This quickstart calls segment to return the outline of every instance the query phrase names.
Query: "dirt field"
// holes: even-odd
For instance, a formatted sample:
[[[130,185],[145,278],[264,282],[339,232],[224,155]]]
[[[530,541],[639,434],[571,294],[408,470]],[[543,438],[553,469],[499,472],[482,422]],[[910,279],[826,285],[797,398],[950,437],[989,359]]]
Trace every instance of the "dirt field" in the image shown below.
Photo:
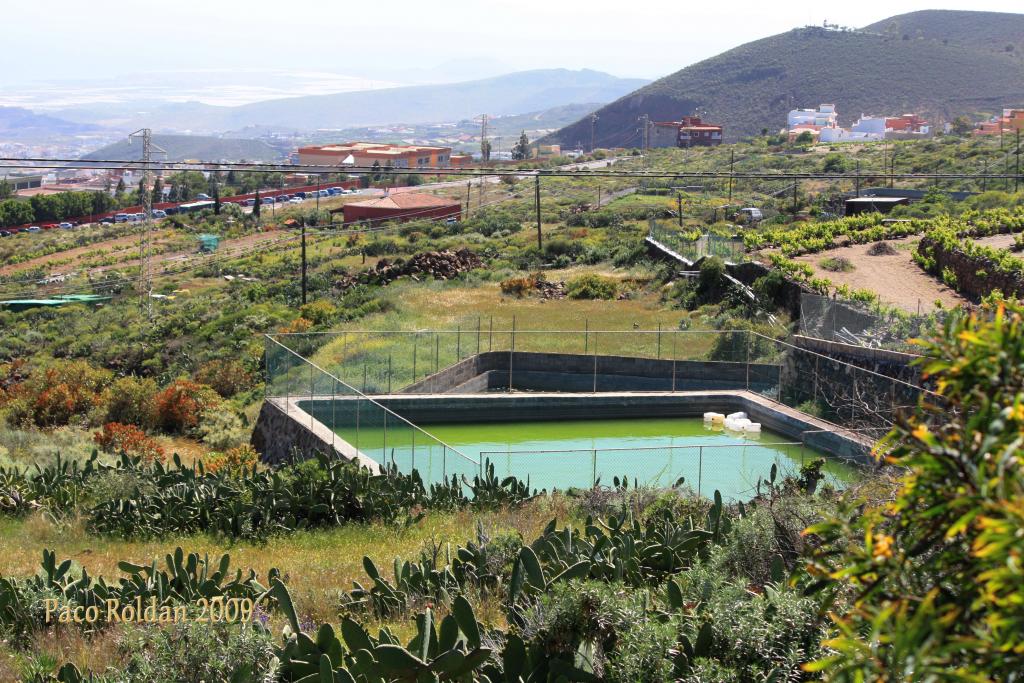
[[[1001,234],[974,240],[977,244],[987,246],[993,248],[997,248],[1008,249],[1013,246],[1015,236],[1011,234]]]
[[[855,289],[866,289],[876,292],[884,303],[894,305],[911,312],[927,312],[935,309],[933,301],[940,300],[944,307],[952,307],[968,301],[940,281],[924,272],[911,258],[912,248],[920,238],[912,237],[888,242],[900,252],[895,255],[871,256],[867,254],[870,244],[841,247],[810,255],[798,257],[794,260],[812,265],[817,277],[826,277],[836,284],[844,284]],[[854,270],[847,272],[834,272],[823,269],[819,263],[831,257],[843,257],[853,262]]]

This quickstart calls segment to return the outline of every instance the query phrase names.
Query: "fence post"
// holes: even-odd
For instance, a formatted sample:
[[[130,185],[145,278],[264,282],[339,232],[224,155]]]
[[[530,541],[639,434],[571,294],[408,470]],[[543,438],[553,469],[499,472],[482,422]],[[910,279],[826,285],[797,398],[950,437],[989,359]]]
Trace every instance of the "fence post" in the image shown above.
[[[414,333],[413,365],[412,366],[412,383],[415,384],[417,375],[417,360],[418,338],[418,333]]]
[[[591,488],[594,488],[596,486],[597,476],[597,450],[593,448],[592,453],[592,484]]]
[[[661,322],[658,323],[657,338],[657,359],[661,360],[660,359],[661,349]]]
[[[457,362],[461,360],[461,325],[457,325]]]
[[[493,316],[489,316],[489,328],[488,349],[489,352],[493,350]]]
[[[364,362],[363,373],[362,389],[362,393],[366,395],[367,389],[367,365],[365,360]]]
[[[597,366],[598,362],[597,357],[597,340],[595,337],[595,343],[593,357],[592,384],[592,393],[597,393]]]
[[[585,344],[584,355],[587,355],[589,351],[589,319],[585,319]]]
[[[512,326],[510,338],[510,346],[508,372],[508,379],[509,393],[513,392],[513,359],[515,347],[516,317],[517,316],[513,315],[512,322]]]
[[[442,480],[446,480],[447,476],[446,467],[446,446],[442,444]]]
[[[745,344],[745,359],[746,381],[746,390],[750,392],[750,339],[751,331],[746,329],[745,334],[746,343]]]
[[[264,374],[265,378],[264,389],[264,399],[268,398],[270,395],[270,390],[272,374],[271,365],[270,342],[265,338],[264,347],[264,360],[265,370]]]
[[[348,335],[347,331],[343,333],[343,349],[341,362],[339,372],[339,376],[343,378],[345,361],[347,361],[347,339]]]
[[[393,355],[389,354],[388,359],[388,367],[387,374],[388,378],[387,385],[387,393],[390,395],[392,392],[392,356]]]
[[[478,316],[478,323],[476,345],[476,354],[479,355],[481,350],[481,340],[482,324],[482,320],[480,316]]]
[[[439,369],[439,333],[435,332],[435,345],[434,368],[434,374],[438,373]]]
[[[816,353],[815,356],[814,377],[812,387],[813,394],[812,395],[812,402],[816,404],[818,395],[818,383],[819,361],[819,357]]]
[[[336,455],[336,430],[337,426],[336,411],[336,381],[332,376],[331,381],[332,388],[331,399],[331,421],[332,443],[332,449],[335,449],[335,453],[332,453],[332,456]]]
[[[414,428],[412,431],[411,463],[410,468],[410,475],[415,468],[415,450],[416,452],[415,443],[415,435],[416,431]]]
[[[698,499],[701,495],[702,479],[702,466],[703,446],[699,446],[698,474]]]

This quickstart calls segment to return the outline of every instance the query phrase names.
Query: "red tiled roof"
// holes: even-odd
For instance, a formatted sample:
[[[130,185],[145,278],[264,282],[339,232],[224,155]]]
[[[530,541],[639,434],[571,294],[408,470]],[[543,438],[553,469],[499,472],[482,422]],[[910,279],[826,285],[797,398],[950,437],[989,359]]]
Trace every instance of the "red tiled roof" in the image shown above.
[[[437,207],[461,206],[461,202],[442,198],[431,195],[418,193],[402,192],[364,201],[349,203],[344,206],[354,206],[393,209],[413,209]]]

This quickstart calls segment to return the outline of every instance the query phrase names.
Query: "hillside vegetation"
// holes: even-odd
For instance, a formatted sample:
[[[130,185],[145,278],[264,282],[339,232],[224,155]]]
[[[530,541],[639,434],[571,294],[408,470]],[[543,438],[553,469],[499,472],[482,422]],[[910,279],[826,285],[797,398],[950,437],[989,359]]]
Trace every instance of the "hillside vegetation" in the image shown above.
[[[153,135],[153,143],[167,151],[167,161],[180,161],[191,159],[268,161],[280,160],[283,156],[280,151],[259,140],[221,138],[209,136],[177,135]],[[86,160],[109,159],[136,161],[142,161],[142,145],[138,143],[131,144],[126,140],[105,146],[81,157]]]
[[[793,108],[814,107],[823,102],[835,102],[840,113],[840,124],[848,125],[863,113],[880,115],[919,112],[939,123],[959,116],[1024,104],[1024,74],[1017,48],[1006,50],[1024,35],[1024,15],[968,12],[921,12],[892,18],[861,31],[843,31],[806,27],[751,42],[685,68],[625,96],[599,110],[595,142],[601,146],[639,146],[638,117],[646,113],[653,120],[672,120],[699,110],[710,120],[724,125],[727,140],[760,133],[764,127],[774,132],[785,125],[786,113]],[[590,137],[590,120],[582,119],[550,136],[566,144]]]

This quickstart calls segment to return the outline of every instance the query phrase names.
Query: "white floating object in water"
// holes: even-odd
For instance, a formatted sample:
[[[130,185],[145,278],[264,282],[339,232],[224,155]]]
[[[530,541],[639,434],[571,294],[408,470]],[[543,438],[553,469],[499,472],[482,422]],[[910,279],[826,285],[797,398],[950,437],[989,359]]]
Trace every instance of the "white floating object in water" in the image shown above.
[[[737,412],[727,415],[727,418],[732,419],[747,419],[748,417],[747,413],[740,411],[742,412]]]
[[[736,419],[727,417],[724,422],[725,428],[735,431],[742,431],[747,424],[751,422],[745,418]]]
[[[705,412],[703,416],[704,421],[717,422],[724,421],[725,417],[723,414],[715,412]]]
[[[746,432],[756,433],[760,433],[761,429],[761,423],[748,422],[743,425],[743,431]]]

